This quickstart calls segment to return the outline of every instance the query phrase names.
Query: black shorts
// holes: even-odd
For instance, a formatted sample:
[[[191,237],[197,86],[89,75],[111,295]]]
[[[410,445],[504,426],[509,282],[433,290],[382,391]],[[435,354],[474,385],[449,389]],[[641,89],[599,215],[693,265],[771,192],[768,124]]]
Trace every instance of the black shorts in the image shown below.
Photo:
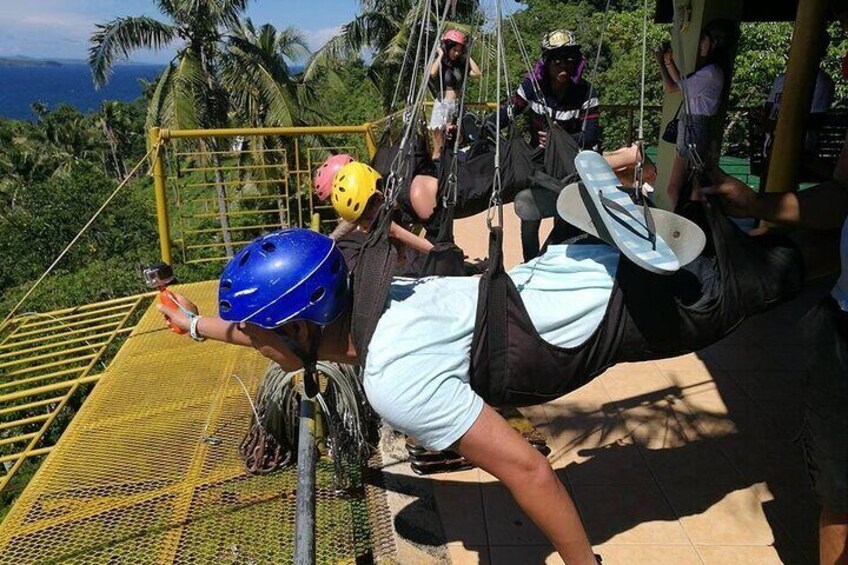
[[[432,222],[432,219],[422,223],[415,213],[410,198],[411,185],[411,181],[399,185],[396,199],[398,218],[400,223],[409,225],[416,224],[420,224],[426,227]],[[435,165],[430,161],[423,161],[415,170],[414,176],[427,176],[438,179],[438,174]]]
[[[826,509],[836,512],[848,512],[848,313],[841,310],[835,300],[828,296],[802,319],[808,377],[808,384],[805,402],[805,415],[801,438],[808,470],[816,496]]]

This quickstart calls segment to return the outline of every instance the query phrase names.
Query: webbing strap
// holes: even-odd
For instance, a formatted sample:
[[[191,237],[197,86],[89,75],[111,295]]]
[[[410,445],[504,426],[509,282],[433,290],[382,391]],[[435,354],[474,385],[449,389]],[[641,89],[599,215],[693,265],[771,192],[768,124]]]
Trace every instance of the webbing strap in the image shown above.
[[[489,251],[489,269],[480,280],[478,303],[472,349],[471,385],[479,393],[486,391],[498,391],[492,394],[485,394],[487,402],[496,403],[503,394],[508,378],[507,354],[508,350],[508,310],[507,283],[510,282],[504,270],[502,248],[503,232],[501,226],[494,226],[490,228]]]
[[[368,346],[384,309],[393,273],[397,264],[397,251],[388,239],[388,233],[391,222],[391,212],[382,208],[375,223],[376,226],[363,245],[353,275],[353,295],[352,332],[360,364],[364,366],[366,361]]]
[[[439,219],[438,230],[435,241],[439,243],[454,243],[454,238],[453,223],[455,215],[455,203],[450,203],[447,207],[443,209]]]
[[[507,312],[507,289],[503,279],[509,276],[505,273],[503,262],[503,230],[499,225],[490,232],[490,269],[487,275],[489,279],[488,313],[489,373],[495,375],[502,375],[505,383],[508,370],[507,361],[508,335]]]
[[[565,180],[576,173],[576,169],[574,163],[574,159],[580,150],[582,143],[578,144],[568,132],[557,123],[553,122],[549,128],[548,133],[548,139],[544,151],[544,167],[546,172],[551,175],[562,180]]]

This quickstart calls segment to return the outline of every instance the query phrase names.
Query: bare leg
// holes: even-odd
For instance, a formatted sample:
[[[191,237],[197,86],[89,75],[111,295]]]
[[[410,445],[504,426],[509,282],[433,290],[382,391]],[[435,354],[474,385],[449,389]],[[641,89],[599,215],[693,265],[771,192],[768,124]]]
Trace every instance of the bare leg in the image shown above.
[[[833,512],[823,508],[820,520],[819,536],[820,540],[820,565],[848,565],[848,513]]]
[[[438,182],[436,178],[425,175],[418,175],[413,178],[410,187],[410,201],[414,212],[418,219],[422,221],[428,220],[433,213],[437,205],[436,201],[438,189]]]
[[[595,565],[596,563],[588,538],[576,509],[568,493],[556,475],[545,457],[537,451],[496,412],[487,405],[471,428],[458,442],[458,450],[468,460],[495,476],[507,487],[521,508],[545,534],[554,546],[564,561],[570,565]]]
[[[638,150],[636,145],[631,145],[608,152],[602,154],[615,173],[620,183],[626,186],[631,186],[634,182],[635,170],[638,160]],[[643,180],[651,185],[655,184],[657,172],[656,166],[646,155],[643,160]]]
[[[638,155],[636,145],[630,145],[608,152],[604,152],[603,155],[613,170],[617,170],[627,168],[633,168],[636,164]]]
[[[444,141],[444,131],[443,128],[431,129],[432,134],[433,144],[432,159],[440,159],[442,154],[442,149]]]

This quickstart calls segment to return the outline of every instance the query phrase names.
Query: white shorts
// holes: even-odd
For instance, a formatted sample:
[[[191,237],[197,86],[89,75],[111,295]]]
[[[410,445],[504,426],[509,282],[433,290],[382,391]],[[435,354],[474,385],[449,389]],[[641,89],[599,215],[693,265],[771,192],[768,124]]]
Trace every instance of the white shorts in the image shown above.
[[[430,130],[442,129],[452,122],[457,117],[457,100],[453,99],[451,100],[438,100],[434,102],[429,127]]]

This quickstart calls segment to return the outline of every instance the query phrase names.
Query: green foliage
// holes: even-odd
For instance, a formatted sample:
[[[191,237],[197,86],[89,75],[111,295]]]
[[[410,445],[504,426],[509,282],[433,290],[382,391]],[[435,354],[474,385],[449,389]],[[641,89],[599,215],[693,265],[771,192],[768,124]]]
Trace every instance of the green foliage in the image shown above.
[[[21,290],[44,271],[85,224],[87,220],[115,188],[116,184],[90,163],[78,163],[65,175],[27,185],[20,190],[16,204],[0,224],[0,256],[5,267],[0,274],[0,288],[9,296],[21,296]],[[145,179],[124,189],[58,265],[55,278],[50,278],[42,293],[46,302],[55,303],[61,300],[74,300],[55,305],[68,306],[106,295],[115,296],[121,290],[138,290],[137,285],[127,285],[120,271],[132,271],[138,281],[138,263],[149,262],[156,257],[157,247],[153,203],[150,197],[149,180]]]
[[[158,247],[148,246],[112,256],[100,256],[72,269],[62,269],[55,275],[47,277],[22,307],[22,312],[44,312],[67,307],[92,303],[145,292],[148,290],[143,283],[141,273],[143,267],[158,260]],[[8,312],[30,288],[33,280],[7,289],[0,298],[0,312]],[[149,239],[156,245],[155,232],[149,232]]]
[[[565,4],[556,0],[523,0],[527,7],[513,16],[523,44],[532,64],[539,57],[540,41],[544,34],[560,27],[574,30],[588,63],[583,75],[593,86],[604,106],[617,105],[638,106],[640,101],[642,64],[642,35],[644,12],[640,4],[637,9],[625,2],[612,2],[609,13],[602,12],[606,2],[583,1]],[[655,4],[653,0],[648,4],[647,47],[645,66],[645,102],[648,106],[662,104],[662,84],[653,55],[653,49],[668,37],[667,26],[652,23]],[[610,150],[635,140],[639,121],[638,112],[607,109],[601,116],[604,146]],[[505,29],[510,94],[528,69],[519,53],[518,42],[511,27]],[[644,138],[650,143],[658,138],[659,114],[649,109],[645,113]],[[496,94],[491,86],[494,81],[490,79],[490,99],[503,99],[507,93]],[[601,40],[601,49],[596,69],[595,62]]]
[[[842,78],[841,64],[843,59],[848,53],[848,30],[844,29],[839,23],[835,22],[829,26],[831,41],[822,63],[822,68],[835,81],[836,85],[835,102],[844,108],[848,107],[848,80]]]
[[[380,93],[368,79],[368,70],[361,60],[354,60],[338,71],[338,81],[325,80],[317,106],[328,122],[334,124],[359,124],[378,119],[384,115],[380,100]]]
[[[222,84],[227,90],[240,123],[258,126],[292,126],[298,121],[298,98],[307,99],[307,91],[298,92],[298,85],[290,73],[288,61],[308,53],[304,37],[291,27],[279,33],[271,24],[265,24],[257,29],[248,18],[244,23],[236,26],[227,41],[226,54],[222,57],[221,72]]]
[[[610,2],[610,12],[604,15],[605,0],[585,0],[564,4],[556,0],[521,0],[527,7],[514,15],[523,42],[532,58],[538,54],[538,43],[544,32],[563,27],[574,30],[589,61],[587,77],[598,91],[602,105],[635,105],[639,104],[642,48],[642,9],[622,0]],[[746,23],[741,26],[742,34],[737,51],[729,101],[729,108],[761,108],[777,74],[785,71],[792,31],[792,23]],[[645,104],[649,106],[662,104],[662,83],[653,55],[653,50],[670,37],[670,26],[652,22],[655,0],[648,2],[648,15],[645,90]],[[601,118],[605,148],[614,148],[632,140],[638,117],[606,110]],[[725,126],[724,152],[747,156],[748,136],[747,124],[744,113],[729,113]],[[840,59],[848,49],[848,35],[836,22],[829,29],[832,39],[827,55],[823,59],[822,68],[834,79],[838,79]],[[516,78],[526,70],[517,53],[517,46],[510,29],[507,39],[509,75]],[[644,137],[650,143],[655,143],[659,136],[659,114],[649,110],[645,115]],[[598,71],[594,77],[591,71],[605,20],[606,24]],[[848,96],[848,83],[837,80],[836,101],[845,101]]]

